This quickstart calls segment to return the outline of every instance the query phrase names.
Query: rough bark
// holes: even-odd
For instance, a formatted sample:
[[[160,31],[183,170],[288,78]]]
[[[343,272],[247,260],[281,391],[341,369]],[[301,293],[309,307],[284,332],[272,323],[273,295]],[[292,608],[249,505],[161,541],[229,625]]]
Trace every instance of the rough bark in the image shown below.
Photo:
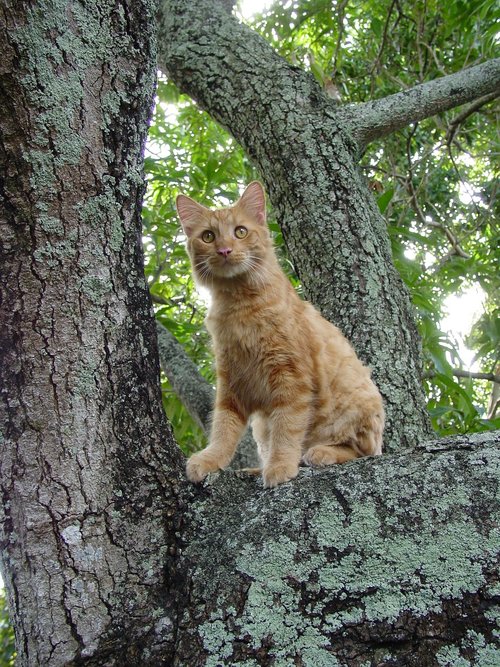
[[[146,0],[124,8],[114,2],[59,2],[3,2],[0,14],[0,81],[2,102],[0,106],[1,322],[0,486],[2,497],[1,535],[2,567],[16,632],[19,665],[118,664],[148,664],[159,654],[168,657],[176,611],[167,578],[175,545],[173,516],[178,510],[177,494],[183,462],[162,412],[154,322],[143,272],[139,212],[143,189],[142,154],[155,78],[154,4]]]
[[[181,666],[310,667],[412,666],[417,667],[495,666],[500,664],[499,617],[499,526],[500,433],[431,442],[404,454],[362,460],[325,470],[303,469],[295,481],[267,491],[253,478],[242,479],[227,471],[214,476],[190,509],[191,522],[184,535],[183,564],[190,582],[189,597],[179,631],[175,665]]]
[[[407,291],[393,265],[386,226],[357,166],[359,148],[335,105],[323,93],[311,76],[287,63],[260,37],[227,13],[216,0],[202,0],[196,4],[181,0],[164,0],[161,4],[159,40],[160,64],[180,87],[193,97],[231,132],[254,160],[260,171],[283,232],[285,242],[307,296],[326,317],[338,325],[352,342],[361,358],[371,366],[386,403],[387,419],[385,446],[388,451],[410,446],[430,433],[421,381],[421,357],[419,340]]]

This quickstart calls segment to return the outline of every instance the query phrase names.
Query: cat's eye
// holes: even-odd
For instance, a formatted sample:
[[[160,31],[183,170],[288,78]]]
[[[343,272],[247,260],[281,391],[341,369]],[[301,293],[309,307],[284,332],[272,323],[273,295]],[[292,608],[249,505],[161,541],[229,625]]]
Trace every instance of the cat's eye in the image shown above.
[[[243,226],[239,226],[235,228],[235,235],[238,239],[242,239],[246,237],[248,232],[246,228]]]
[[[215,234],[210,230],[204,230],[201,236],[202,240],[206,243],[210,243],[214,241],[215,237]]]

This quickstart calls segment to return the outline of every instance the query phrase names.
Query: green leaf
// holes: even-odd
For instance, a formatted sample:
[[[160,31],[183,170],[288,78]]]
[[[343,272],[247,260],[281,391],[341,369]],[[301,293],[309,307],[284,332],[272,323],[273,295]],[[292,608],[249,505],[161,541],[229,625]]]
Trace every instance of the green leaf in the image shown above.
[[[395,192],[394,188],[390,188],[387,190],[377,198],[377,203],[380,213],[384,213],[393,197]]]

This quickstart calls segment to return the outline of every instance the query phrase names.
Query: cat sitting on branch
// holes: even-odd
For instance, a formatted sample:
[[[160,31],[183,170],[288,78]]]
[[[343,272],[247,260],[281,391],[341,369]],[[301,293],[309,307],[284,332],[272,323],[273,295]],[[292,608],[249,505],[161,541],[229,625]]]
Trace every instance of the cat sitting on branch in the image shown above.
[[[212,211],[184,195],[177,196],[176,207],[185,233],[195,281],[210,290],[213,299],[205,322],[213,340],[217,374],[216,401],[208,447],[190,457],[187,463],[187,476],[193,482],[201,482],[209,473],[226,467],[230,462],[246,426],[250,422],[258,448],[264,487],[274,487],[297,476],[301,461],[308,465],[319,466],[341,463],[360,457],[381,454],[384,413],[382,399],[368,368],[364,366],[340,330],[322,317],[312,305],[300,299],[279,265],[266,222],[265,192],[260,182],[252,182],[234,206]]]

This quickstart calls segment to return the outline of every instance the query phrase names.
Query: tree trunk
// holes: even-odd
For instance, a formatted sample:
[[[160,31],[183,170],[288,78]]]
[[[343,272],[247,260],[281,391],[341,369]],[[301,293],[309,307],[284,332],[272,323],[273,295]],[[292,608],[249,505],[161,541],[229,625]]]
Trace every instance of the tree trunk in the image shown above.
[[[158,654],[168,655],[176,615],[166,574],[171,566],[174,547],[173,514],[179,511],[177,496],[182,462],[162,410],[154,323],[143,268],[139,209],[143,192],[142,153],[152,99],[155,71],[153,2],[142,0],[124,11],[113,1],[84,3],[4,2],[1,13],[0,202],[2,223],[0,360],[1,416],[2,569],[10,599],[20,665],[66,665],[96,658],[95,664],[107,664],[106,655],[113,656],[114,664],[144,664]]]

